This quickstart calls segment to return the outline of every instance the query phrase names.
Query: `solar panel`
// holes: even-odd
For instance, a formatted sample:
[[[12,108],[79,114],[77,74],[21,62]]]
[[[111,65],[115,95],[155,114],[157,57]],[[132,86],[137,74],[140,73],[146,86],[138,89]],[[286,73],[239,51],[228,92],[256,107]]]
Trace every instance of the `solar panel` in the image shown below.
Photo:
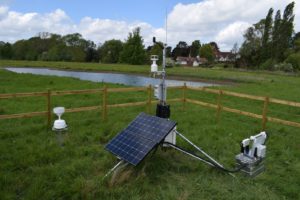
[[[143,113],[141,113],[122,131],[116,136],[106,145],[105,149],[109,151],[121,159],[126,161],[130,163],[135,166],[143,160],[146,155],[166,137],[172,130],[176,126],[176,122],[167,119],[161,118]]]

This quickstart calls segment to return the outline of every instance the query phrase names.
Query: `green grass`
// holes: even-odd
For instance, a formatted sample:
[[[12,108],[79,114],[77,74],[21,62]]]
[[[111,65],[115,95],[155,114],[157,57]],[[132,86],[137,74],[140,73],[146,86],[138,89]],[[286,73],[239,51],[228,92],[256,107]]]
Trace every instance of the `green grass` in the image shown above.
[[[59,145],[57,135],[46,129],[46,120],[43,116],[26,119],[0,120],[0,199],[299,199],[300,177],[300,153],[299,149],[300,129],[269,123],[268,130],[270,137],[267,144],[267,150],[266,171],[254,179],[245,178],[239,174],[234,178],[172,150],[165,151],[159,148],[155,154],[150,154],[138,167],[128,167],[121,171],[116,178],[110,177],[103,181],[103,176],[116,162],[115,157],[103,149],[105,144],[131,121],[137,114],[146,110],[144,106],[119,109],[113,108],[109,110],[108,121],[101,121],[101,111],[96,111],[64,114],[63,118],[69,123],[69,131],[64,137],[64,147]],[[227,167],[234,167],[234,156],[239,150],[239,142],[246,137],[258,133],[261,126],[261,121],[228,113],[222,113],[218,124],[215,119],[215,110],[187,104],[184,111],[181,103],[171,104],[172,112],[172,119],[178,122],[178,129]],[[25,74],[17,74],[0,69],[0,93],[28,92],[52,90],[65,90],[101,88],[104,84],[78,80],[71,78],[63,78]],[[240,83],[234,86],[226,86],[225,89],[251,94],[264,95],[290,100],[299,101],[300,97],[299,90],[300,81],[298,77],[259,73],[259,78],[249,78],[249,82]],[[44,97],[0,100],[0,114],[9,114],[22,112],[41,111],[46,110],[46,102]],[[68,108],[72,107],[89,106],[101,104],[101,94],[89,95],[72,95],[53,97],[52,106],[62,105]],[[261,113],[261,103],[233,98],[224,99],[224,105],[238,108],[257,113]],[[115,103],[138,101],[148,98],[144,92],[130,94],[126,93],[117,93],[109,95],[109,103]],[[300,110],[279,106],[270,108],[274,115],[284,113],[287,120],[299,121]],[[201,99],[211,102],[215,101],[215,96],[205,95],[197,92],[189,92],[188,96],[195,99]],[[243,74],[243,72],[207,70],[207,74],[217,77],[221,74]],[[191,74],[197,77],[204,76],[195,73],[195,69],[182,69],[186,75]],[[168,98],[179,97],[182,93],[169,90]],[[187,144],[178,139],[178,144],[191,150]],[[255,76],[256,72],[245,72],[245,74]],[[123,87],[125,86],[108,84],[109,87]],[[156,110],[153,104],[152,113]],[[197,73],[203,72],[197,68]]]

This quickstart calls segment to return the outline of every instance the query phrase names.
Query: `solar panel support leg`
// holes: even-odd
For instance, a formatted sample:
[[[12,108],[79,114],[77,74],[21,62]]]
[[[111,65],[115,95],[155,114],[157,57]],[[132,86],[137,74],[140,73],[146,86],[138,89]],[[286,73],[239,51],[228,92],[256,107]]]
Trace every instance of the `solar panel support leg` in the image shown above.
[[[193,143],[189,140],[183,135],[177,131],[175,129],[176,134],[178,135],[183,139],[193,146],[193,147],[199,151],[212,161],[220,167],[223,167],[223,165],[222,165],[214,159],[200,148]]]
[[[103,178],[104,179],[105,178],[117,169],[117,168],[125,161],[121,160],[111,169],[110,170]]]
[[[195,155],[192,154],[179,148],[175,145],[174,145],[171,143],[167,143],[167,145],[179,151],[192,157],[205,163],[213,167],[215,167],[214,165],[209,162],[208,162],[205,160],[195,156]]]

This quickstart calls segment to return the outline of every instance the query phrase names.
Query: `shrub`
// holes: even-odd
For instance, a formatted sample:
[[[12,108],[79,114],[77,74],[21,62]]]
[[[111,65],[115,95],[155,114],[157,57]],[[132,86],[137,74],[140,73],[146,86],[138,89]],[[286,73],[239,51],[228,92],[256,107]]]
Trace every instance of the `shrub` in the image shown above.
[[[267,70],[274,70],[275,61],[273,59],[269,59],[267,60],[259,66],[260,69]]]
[[[294,69],[296,70],[300,70],[300,53],[295,53],[293,54],[292,54],[289,56],[288,57],[285,61],[287,63],[291,63]]]
[[[168,59],[167,57],[166,62],[166,67],[168,68],[172,68],[175,64],[173,60],[172,59]]]
[[[293,72],[294,70],[293,66],[291,65],[293,64],[287,63],[281,63],[274,65],[274,69],[277,70],[278,70],[286,72]]]

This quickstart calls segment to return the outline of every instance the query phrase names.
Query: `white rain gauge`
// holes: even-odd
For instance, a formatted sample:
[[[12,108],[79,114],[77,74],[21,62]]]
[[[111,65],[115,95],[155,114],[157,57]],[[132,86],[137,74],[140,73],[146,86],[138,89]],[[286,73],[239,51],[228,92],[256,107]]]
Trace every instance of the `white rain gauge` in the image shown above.
[[[62,131],[67,129],[67,125],[65,121],[66,120],[61,119],[61,117],[65,111],[65,108],[63,107],[55,107],[53,110],[53,112],[57,115],[58,119],[54,121],[54,124],[52,129],[55,131]]]

